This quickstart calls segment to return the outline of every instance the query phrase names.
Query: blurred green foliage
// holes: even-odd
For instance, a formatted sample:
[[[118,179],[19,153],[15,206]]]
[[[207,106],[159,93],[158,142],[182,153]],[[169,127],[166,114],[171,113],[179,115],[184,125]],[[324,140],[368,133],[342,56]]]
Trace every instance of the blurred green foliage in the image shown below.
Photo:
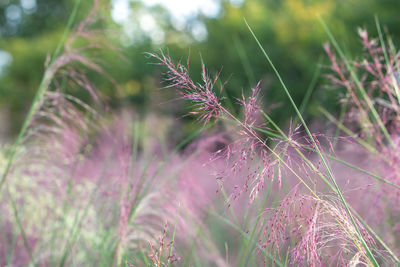
[[[160,48],[176,60],[185,60],[190,55],[191,71],[196,80],[200,78],[202,58],[211,73],[222,70],[221,81],[228,81],[226,88],[227,101],[231,101],[233,109],[237,105],[235,98],[247,93],[250,88],[262,79],[264,106],[279,123],[285,123],[294,113],[286,107],[288,102],[272,72],[256,44],[244,22],[245,18],[273,60],[292,93],[296,102],[300,104],[314,72],[320,63],[327,62],[322,46],[328,39],[317,18],[317,14],[328,24],[341,44],[350,55],[361,53],[356,31],[359,26],[366,27],[372,35],[376,35],[374,16],[378,16],[381,22],[396,41],[400,33],[398,11],[400,7],[399,0],[281,0],[247,0],[237,6],[226,0],[219,0],[221,11],[217,17],[208,17],[201,14],[186,21],[184,26],[177,26],[175,18],[160,6],[148,7],[138,1],[131,1],[130,27],[137,30],[124,33],[123,26],[115,23],[111,18],[109,10],[103,10],[105,21],[99,26],[112,32],[109,37],[114,45],[122,45],[121,53],[125,60],[106,50],[100,56],[105,63],[105,69],[120,85],[116,86],[98,75],[91,77],[105,96],[107,96],[112,108],[129,107],[137,110],[140,115],[154,110],[179,116],[186,113],[185,104],[179,103],[167,104],[165,100],[173,98],[174,94],[172,90],[159,90],[162,68],[154,65],[151,59],[146,56],[145,52],[157,52]],[[10,114],[11,134],[17,130],[29,106],[42,75],[46,56],[53,51],[61,35],[74,0],[38,0],[34,9],[25,11],[21,5],[22,1],[10,0],[0,0],[0,49],[12,54],[12,63],[4,70],[0,79],[0,110],[8,110]],[[337,109],[338,93],[331,90],[316,90],[308,107],[307,116],[315,116],[315,103],[322,103],[331,110]],[[162,41],[153,39],[150,33],[140,29],[140,19],[143,14],[151,15],[164,37]],[[204,25],[207,30],[207,38],[196,38],[193,28]],[[83,1],[80,11],[80,19],[85,17],[91,5],[91,1]],[[322,76],[318,81],[319,86],[325,82]],[[194,119],[190,117],[183,117],[189,122]]]

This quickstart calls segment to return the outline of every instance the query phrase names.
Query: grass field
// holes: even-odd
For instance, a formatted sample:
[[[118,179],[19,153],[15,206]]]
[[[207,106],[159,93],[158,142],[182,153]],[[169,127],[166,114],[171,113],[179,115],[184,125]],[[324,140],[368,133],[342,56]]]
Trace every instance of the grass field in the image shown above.
[[[347,57],[325,23],[320,21],[330,40],[324,47],[331,64],[318,69],[302,102],[295,103],[284,81],[291,77],[282,77],[249,24],[248,29],[260,49],[254,52],[265,58],[268,69],[281,84],[281,93],[290,100],[291,105],[280,109],[294,109],[298,116],[288,119],[287,128],[280,128],[262,105],[262,97],[268,97],[261,88],[262,81],[250,88],[244,88],[242,98],[232,100],[224,91],[230,84],[220,80],[218,74],[209,73],[203,63],[200,83],[192,81],[189,60],[177,61],[164,52],[148,53],[148,63],[157,64],[164,73],[163,90],[176,90],[176,101],[186,101],[193,107],[189,114],[198,118],[198,130],[175,146],[170,139],[177,130],[176,119],[155,115],[141,118],[126,110],[119,112],[108,112],[106,101],[87,76],[88,71],[107,77],[101,62],[96,61],[95,51],[118,50],[109,46],[101,33],[92,27],[97,18],[95,8],[83,22],[76,22],[77,4],[57,49],[49,59],[42,80],[24,123],[14,143],[2,146],[0,156],[1,175],[0,264],[4,266],[393,266],[399,265],[400,245],[400,123],[399,54],[389,35],[384,35],[377,20],[378,37],[373,38],[363,29],[359,29],[361,44],[357,60]],[[336,91],[342,105],[340,117],[329,113],[322,102],[318,108],[320,119],[309,122],[304,119],[305,108],[315,88],[315,81],[321,74],[327,76],[326,85]],[[70,87],[85,91],[92,99],[90,104],[69,94]]]

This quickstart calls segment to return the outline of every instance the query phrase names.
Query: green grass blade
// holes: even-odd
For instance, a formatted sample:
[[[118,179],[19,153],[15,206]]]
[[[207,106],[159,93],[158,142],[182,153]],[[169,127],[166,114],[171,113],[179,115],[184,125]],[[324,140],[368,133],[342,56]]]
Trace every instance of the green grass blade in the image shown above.
[[[378,264],[362,235],[353,216],[352,215],[349,206],[345,200],[333,176],[333,174],[313,137],[299,110],[294,102],[294,101],[281,76],[273,63],[249,25],[248,25],[247,21],[245,21],[250,31],[264,55],[267,60],[275,73],[293,107],[295,110],[311,141],[315,147],[320,158],[329,175],[330,179],[333,184],[342,204],[343,204],[350,219],[357,232],[359,240],[360,240],[369,258],[374,266],[378,266]]]
[[[380,42],[384,56],[386,63],[387,68],[388,66],[388,71],[392,80],[392,84],[395,90],[395,94],[397,98],[397,101],[400,102],[400,92],[399,85],[394,75],[394,72],[392,66],[389,59],[387,49],[383,39],[383,36],[381,28],[378,17],[376,15],[375,17],[376,26],[377,28]],[[398,116],[399,114],[399,106],[394,104],[396,108],[397,114]],[[397,56],[396,59],[394,60],[397,60]]]
[[[237,51],[240,59],[241,61],[247,77],[250,84],[252,85],[256,83],[256,80],[254,75],[254,71],[253,71],[242,41],[236,34],[233,39],[234,44]]]
[[[7,162],[4,170],[1,177],[0,184],[0,190],[6,181],[9,172],[15,157],[17,151],[26,133],[27,129],[31,122],[33,117],[37,110],[41,101],[47,90],[50,83],[53,78],[54,73],[51,67],[57,57],[60,53],[63,46],[75,19],[78,8],[81,0],[76,0],[72,13],[69,18],[67,26],[59,43],[53,55],[49,66],[45,72],[41,82],[33,100],[32,104],[25,119],[20,131],[9,153]]]
[[[178,205],[178,207],[175,221],[174,228],[172,238],[171,242],[172,242],[169,249],[168,262],[167,267],[169,267],[171,263],[170,256],[171,258],[172,253],[172,249],[175,241],[175,237],[178,223],[179,219],[180,206],[180,202]]]
[[[317,64],[317,66],[312,77],[310,84],[307,89],[301,104],[300,103],[299,110],[301,114],[303,114],[306,108],[309,103],[309,101],[314,90],[318,81],[318,79],[321,73],[321,68],[320,64],[322,63],[322,58],[320,58]]]
[[[324,21],[320,18],[319,17],[320,22],[322,25],[332,43],[340,56],[344,62],[349,72],[361,95],[366,103],[379,127],[385,137],[391,145],[392,146],[394,145],[390,135],[387,130],[382,121],[371,100],[365,90],[365,89],[361,83],[349,61],[347,59],[343,51],[340,47],[329,28],[327,26]]]

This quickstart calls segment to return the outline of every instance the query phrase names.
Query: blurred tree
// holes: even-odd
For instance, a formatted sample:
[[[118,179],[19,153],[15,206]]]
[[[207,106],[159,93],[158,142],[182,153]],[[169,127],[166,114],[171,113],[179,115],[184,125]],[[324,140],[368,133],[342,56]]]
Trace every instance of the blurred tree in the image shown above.
[[[115,43],[120,43],[123,47],[121,52],[127,60],[125,61],[108,52],[99,55],[106,64],[107,71],[121,85],[117,88],[101,77],[93,77],[105,95],[109,97],[111,106],[116,108],[126,106],[134,107],[142,113],[157,110],[167,114],[182,115],[187,112],[181,103],[172,105],[166,104],[159,107],[153,104],[172,97],[173,90],[160,90],[159,77],[162,70],[154,67],[146,56],[145,52],[156,52],[161,48],[177,60],[185,60],[190,54],[191,62],[191,71],[196,79],[200,79],[201,57],[211,72],[216,72],[223,68],[222,81],[228,80],[227,95],[235,109],[236,98],[245,93],[261,79],[266,110],[272,113],[273,117],[284,124],[293,113],[287,108],[282,113],[278,106],[287,106],[288,102],[271,70],[242,19],[246,19],[273,60],[292,93],[297,104],[301,102],[321,57],[325,59],[321,44],[327,41],[327,37],[317,18],[319,14],[332,30],[339,41],[350,55],[360,53],[356,30],[357,26],[365,26],[372,34],[376,34],[374,15],[378,16],[381,22],[395,38],[400,35],[399,18],[396,12],[400,7],[400,1],[396,0],[254,0],[239,1],[218,0],[221,6],[221,12],[215,18],[200,14],[185,20],[174,17],[162,6],[149,7],[139,1],[131,1],[131,11],[129,19],[120,26],[111,19],[109,11],[104,11],[106,19],[103,28],[112,29],[113,34],[109,36]],[[13,120],[14,130],[18,127],[28,107],[42,75],[45,58],[48,53],[52,52],[63,30],[74,0],[0,0],[0,48],[12,55],[12,63],[0,76],[0,106],[10,109]],[[313,102],[321,101],[333,111],[337,106],[337,92],[319,89],[309,106],[308,114],[315,115]],[[84,17],[91,5],[91,1],[81,1],[80,18]],[[184,117],[188,122],[193,118]]]
[[[63,33],[73,6],[75,0],[62,0],[58,1],[48,0],[22,0],[18,1],[0,0],[0,32],[1,36],[0,45],[0,49],[7,52],[11,55],[12,63],[0,73],[0,106],[2,110],[7,109],[12,120],[10,124],[12,133],[19,129],[21,123],[24,118],[43,75],[45,65],[46,57],[53,53]],[[78,22],[85,18],[92,5],[91,1],[81,1],[80,8],[78,14]],[[105,58],[108,53],[104,53]]]
[[[227,89],[231,97],[239,97],[242,92],[255,85],[258,80],[262,80],[265,88],[264,95],[267,110],[279,106],[290,106],[281,87],[243,20],[245,18],[256,34],[287,84],[296,103],[300,104],[309,85],[320,58],[326,58],[321,45],[328,40],[327,36],[318,20],[318,15],[327,23],[339,41],[348,52],[350,56],[354,54],[360,54],[360,41],[356,34],[358,26],[365,27],[375,36],[376,30],[374,15],[379,17],[382,25],[385,25],[393,37],[400,37],[400,29],[396,26],[400,19],[392,12],[400,9],[400,2],[395,0],[378,1],[374,0],[349,0],[345,1],[329,0],[287,0],[281,1],[247,0],[241,6],[234,5],[229,1],[225,0],[221,2],[223,8],[220,16],[214,18],[198,17],[206,24],[208,35],[207,41],[195,43],[191,46],[192,62],[199,66],[199,62],[195,63],[196,53],[201,53],[209,68],[217,72],[223,65],[223,73],[222,78],[231,80]],[[315,101],[323,101],[332,111],[337,107],[338,93],[326,90],[318,93]],[[278,108],[271,113],[276,120],[284,123],[295,112],[289,108],[284,111]],[[314,106],[312,102],[309,106],[311,113]],[[319,80],[324,83],[324,78]]]

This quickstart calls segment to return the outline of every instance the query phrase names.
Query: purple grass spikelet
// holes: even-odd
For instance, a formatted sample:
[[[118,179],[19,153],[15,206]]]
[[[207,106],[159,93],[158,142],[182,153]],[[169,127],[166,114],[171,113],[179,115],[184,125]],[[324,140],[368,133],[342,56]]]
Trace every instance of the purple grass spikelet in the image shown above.
[[[189,60],[186,66],[179,62],[175,64],[171,58],[162,53],[161,55],[149,54],[159,61],[158,65],[162,65],[168,68],[168,70],[165,74],[165,82],[169,83],[168,87],[176,87],[183,98],[192,102],[195,107],[195,111],[191,112],[191,114],[199,115],[199,120],[204,122],[204,126],[213,118],[217,120],[223,112],[221,102],[222,98],[217,96],[215,90],[216,84],[219,79],[220,73],[216,74],[214,78],[212,79],[206,69],[203,61],[202,64],[202,83],[197,84],[189,77]],[[220,86],[220,92],[222,92],[224,84]]]

